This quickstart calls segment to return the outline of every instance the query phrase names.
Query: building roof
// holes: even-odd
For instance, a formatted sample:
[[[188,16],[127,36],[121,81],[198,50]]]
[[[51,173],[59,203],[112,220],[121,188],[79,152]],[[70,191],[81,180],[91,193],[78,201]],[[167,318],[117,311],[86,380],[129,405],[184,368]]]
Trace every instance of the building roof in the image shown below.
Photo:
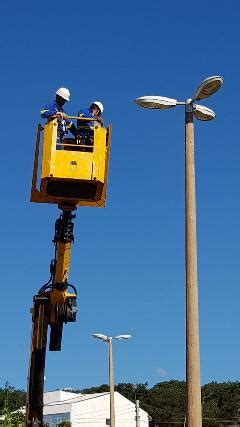
[[[44,395],[44,405],[58,402],[62,402],[68,400],[70,400],[79,396],[79,394],[77,393],[72,392],[63,390],[56,390],[54,391],[45,392]]]
[[[84,394],[80,393],[66,392],[62,390],[56,390],[58,391],[45,392],[44,395],[44,407],[49,406],[61,405],[68,404],[73,404],[82,402],[98,398],[105,396],[109,394],[109,392],[96,393],[92,394]],[[115,392],[115,394],[120,394],[117,392]]]

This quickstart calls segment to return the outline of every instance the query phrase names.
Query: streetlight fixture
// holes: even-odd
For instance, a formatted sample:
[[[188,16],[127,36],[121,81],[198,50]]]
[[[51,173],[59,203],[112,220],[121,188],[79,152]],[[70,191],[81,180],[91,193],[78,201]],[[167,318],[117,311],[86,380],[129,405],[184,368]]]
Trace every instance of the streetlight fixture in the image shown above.
[[[215,112],[212,110],[204,106],[198,104],[194,104],[196,105],[193,105],[193,113],[195,118],[202,121],[208,121],[214,119],[216,116]]]
[[[200,100],[209,97],[220,89],[224,82],[224,79],[220,76],[213,76],[205,79],[201,82],[196,91],[193,98],[195,100]]]
[[[164,109],[173,108],[179,105],[185,106],[185,213],[185,224],[186,228],[185,239],[186,291],[186,367],[187,389],[187,425],[190,427],[202,427],[201,393],[200,372],[199,337],[198,299],[197,264],[196,218],[195,174],[194,147],[194,135],[193,116],[198,120],[205,121],[211,120],[216,117],[215,113],[207,107],[196,104],[193,102],[209,97],[220,89],[224,81],[221,76],[212,76],[203,80],[198,87],[192,99],[188,99],[184,101],[179,101],[174,99],[157,96],[146,96],[135,99],[135,103],[140,106],[146,108]]]
[[[142,107],[152,109],[167,109],[176,107],[177,103],[177,101],[178,100],[165,97],[157,96],[145,96],[141,97],[136,99],[138,100],[135,100],[136,104]]]
[[[126,334],[113,337],[102,334],[93,334],[93,337],[101,340],[108,343],[109,353],[109,377],[110,397],[110,427],[115,427],[115,416],[114,397],[114,382],[113,363],[112,342],[113,339],[118,340],[126,340],[132,337],[131,335],[126,335]]]

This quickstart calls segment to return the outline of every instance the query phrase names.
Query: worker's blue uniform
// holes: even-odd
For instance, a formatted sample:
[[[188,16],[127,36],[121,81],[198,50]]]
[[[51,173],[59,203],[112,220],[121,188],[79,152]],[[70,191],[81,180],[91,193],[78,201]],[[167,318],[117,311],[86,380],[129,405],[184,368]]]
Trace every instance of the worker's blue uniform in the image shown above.
[[[52,116],[56,115],[57,112],[60,112],[65,113],[65,112],[62,107],[57,104],[56,100],[52,102],[48,104],[47,103],[42,111],[41,109],[41,117],[45,119],[47,119],[51,117]],[[68,129],[71,128],[72,124],[73,124],[69,119],[65,119],[63,120],[59,117],[58,122],[57,143],[62,143],[62,140],[64,136],[68,133]],[[57,146],[57,149],[61,149],[61,147]]]

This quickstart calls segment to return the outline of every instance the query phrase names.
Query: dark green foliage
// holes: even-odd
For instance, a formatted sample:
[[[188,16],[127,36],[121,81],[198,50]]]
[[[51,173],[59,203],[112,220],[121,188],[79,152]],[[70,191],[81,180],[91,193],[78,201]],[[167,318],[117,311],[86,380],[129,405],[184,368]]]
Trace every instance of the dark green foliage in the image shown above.
[[[85,394],[90,393],[99,393],[108,392],[109,390],[109,385],[105,384],[98,386],[84,389],[82,390],[76,390],[73,392]]]
[[[10,415],[10,423],[11,427],[22,427],[24,424],[24,416],[22,412],[18,411],[19,412],[15,412]]]
[[[186,413],[186,383],[183,381],[170,380],[172,381],[158,383],[151,388],[148,388],[148,383],[135,385],[130,383],[123,383],[115,385],[115,390],[122,394],[131,401],[135,401],[135,394],[140,403],[141,408],[147,411],[157,425],[158,421],[161,427],[167,426],[183,425]],[[202,393],[203,417],[203,427],[222,427],[228,425],[240,425],[240,382],[233,382],[219,383],[213,382],[202,386]],[[96,393],[109,391],[109,386],[105,384],[100,386],[78,391],[84,393]]]
[[[226,425],[227,421],[233,425],[238,422],[240,425],[240,382],[229,382],[221,383],[213,382],[208,384],[207,384],[202,387],[202,401],[204,417],[206,418],[206,422],[203,426],[207,426],[211,427],[213,425],[207,419],[214,419],[221,420]]]
[[[69,421],[63,421],[61,422],[56,426],[61,427],[71,427],[71,422]]]
[[[172,380],[168,382],[164,382],[156,384],[153,388],[149,390],[149,402],[148,411],[154,420],[159,421],[184,421],[186,409],[185,408],[185,402],[186,386],[185,382],[181,381],[176,381]]]
[[[6,409],[9,413],[12,411],[16,410],[20,408],[26,404],[26,392],[22,390],[15,389],[15,388],[6,383],[5,388],[0,388],[0,413],[1,415],[5,414]]]

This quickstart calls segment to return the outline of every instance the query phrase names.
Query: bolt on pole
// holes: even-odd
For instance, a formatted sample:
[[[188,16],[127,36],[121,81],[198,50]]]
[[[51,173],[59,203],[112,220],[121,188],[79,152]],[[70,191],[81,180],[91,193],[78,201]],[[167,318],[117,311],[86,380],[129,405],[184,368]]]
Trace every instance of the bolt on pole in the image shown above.
[[[197,269],[197,251],[196,228],[196,207],[195,184],[194,138],[193,112],[191,100],[186,100],[185,123],[185,197],[186,245],[186,302],[186,365],[187,387],[187,427],[202,427],[201,391],[200,372],[199,335],[198,306],[198,292]]]

